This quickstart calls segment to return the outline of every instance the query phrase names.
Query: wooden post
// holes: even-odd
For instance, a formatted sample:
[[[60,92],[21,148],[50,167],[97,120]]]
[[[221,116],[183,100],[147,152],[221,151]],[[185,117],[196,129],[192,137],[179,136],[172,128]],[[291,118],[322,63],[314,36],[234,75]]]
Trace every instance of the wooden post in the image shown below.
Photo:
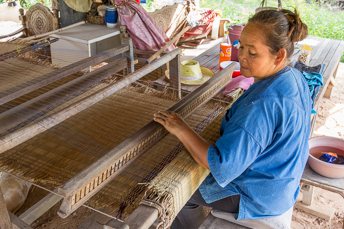
[[[135,71],[134,62],[135,64],[134,55],[134,50],[133,43],[131,38],[130,37],[128,41],[129,43],[129,60],[130,64],[129,62],[130,69],[129,67],[130,71],[128,72],[133,73]]]
[[[0,188],[0,229],[12,229],[12,224],[10,220],[10,216],[8,211],[6,205],[2,192],[1,187]]]
[[[20,14],[19,18],[21,21],[23,29],[24,28],[23,32],[25,37],[29,36],[28,35],[28,32],[26,22],[26,17],[24,13],[24,9],[22,8],[19,9],[19,14]]]
[[[169,62],[169,74],[171,85],[171,86],[177,90],[177,95],[180,100],[181,98],[181,90],[180,73],[180,55],[179,55],[174,58],[174,59]]]

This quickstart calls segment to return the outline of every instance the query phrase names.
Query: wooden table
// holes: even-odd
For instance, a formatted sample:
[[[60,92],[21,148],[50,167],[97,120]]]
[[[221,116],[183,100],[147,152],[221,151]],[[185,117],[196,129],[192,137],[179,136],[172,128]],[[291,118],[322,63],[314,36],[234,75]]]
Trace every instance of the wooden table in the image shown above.
[[[319,103],[323,97],[330,98],[330,97],[339,63],[344,50],[344,41],[339,40],[323,39],[315,37],[310,37],[299,43],[312,45],[313,49],[310,62],[310,66],[314,66],[320,64],[324,64],[323,80],[324,84],[316,97],[314,107],[317,110]],[[340,194],[344,199],[344,179],[332,179],[324,177],[314,172],[307,163],[301,181],[302,184],[303,194],[302,202],[297,204],[296,206],[305,211],[325,219],[330,220],[333,213],[328,207],[322,208],[312,206],[313,192],[313,187],[317,187]],[[313,131],[317,116],[315,114],[312,118],[311,134]]]
[[[329,98],[331,94],[332,89],[334,85],[334,81],[340,60],[344,50],[344,41],[318,38],[314,37],[311,37],[304,40],[301,44],[310,44],[313,48],[312,54],[310,62],[310,66],[314,66],[320,64],[324,64],[323,80],[324,84],[321,88],[315,100],[315,110],[317,110],[319,103],[323,97]],[[344,179],[336,180],[339,182],[331,182],[332,179],[327,179],[321,176],[316,174],[307,166],[303,178],[304,181],[318,181],[327,185],[340,188],[344,191]],[[315,115],[312,119],[312,133],[317,116]]]
[[[71,28],[65,30],[51,35],[51,37],[60,39],[58,41],[51,44],[51,52],[52,64],[61,67],[63,67],[86,58],[93,56],[107,50],[120,46],[121,43],[120,38],[120,32],[119,28],[108,28],[104,25],[87,24],[83,24],[78,26]]]

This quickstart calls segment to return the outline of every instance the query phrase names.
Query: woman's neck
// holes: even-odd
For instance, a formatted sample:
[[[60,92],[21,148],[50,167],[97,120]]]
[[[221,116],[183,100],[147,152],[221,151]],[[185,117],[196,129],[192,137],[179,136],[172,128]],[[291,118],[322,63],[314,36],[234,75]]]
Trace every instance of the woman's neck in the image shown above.
[[[273,72],[267,76],[265,77],[254,77],[254,82],[257,82],[262,80],[267,79],[271,77],[276,75],[279,72],[284,69],[287,65],[286,63],[284,64],[279,66],[275,68]]]

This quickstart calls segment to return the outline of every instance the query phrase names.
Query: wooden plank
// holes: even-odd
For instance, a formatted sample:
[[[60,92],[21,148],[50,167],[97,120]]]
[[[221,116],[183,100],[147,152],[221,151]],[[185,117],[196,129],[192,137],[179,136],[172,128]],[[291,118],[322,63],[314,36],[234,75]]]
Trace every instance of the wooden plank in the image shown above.
[[[32,227],[21,220],[15,215],[11,213],[10,212],[10,217],[12,224],[13,229],[32,229]]]
[[[201,62],[208,58],[213,56],[217,54],[218,56],[220,52],[220,44],[218,44],[204,52],[198,56],[194,58],[196,61]]]
[[[147,229],[157,220],[158,216],[158,209],[155,208],[151,206],[143,205],[139,205],[139,206],[128,218],[128,219],[124,221],[128,224],[130,229]]]
[[[324,96],[325,90],[328,85],[330,81],[330,78],[333,74],[339,62],[339,61],[344,49],[344,45],[339,41],[333,41],[330,49],[326,57],[322,63],[326,65],[325,70],[323,74],[323,78],[324,84],[322,88],[320,90],[318,94],[315,99],[317,105],[318,100]]]
[[[12,228],[12,224],[10,220],[10,216],[8,211],[6,205],[2,192],[1,187],[0,190],[0,229],[10,229]]]
[[[208,217],[206,219],[199,228],[200,229],[220,229],[218,228],[225,229],[246,229],[248,228],[240,225],[238,225],[233,223],[216,217],[209,213]]]
[[[334,179],[329,178],[321,176],[316,173],[310,168],[308,164],[307,164],[305,168],[304,172],[302,176],[302,183],[307,184],[324,189],[333,192],[337,193],[343,197],[344,199],[344,178]]]
[[[328,53],[329,49],[328,48],[331,44],[330,40],[328,39],[319,39],[318,37],[317,42],[318,40],[320,45],[319,45],[313,48],[311,56],[310,66],[316,65],[316,62],[320,62],[317,60],[323,60],[321,59],[325,58]]]
[[[337,71],[341,56],[342,56],[344,49],[344,41],[340,41],[340,43],[337,48],[328,67],[330,69],[328,73],[326,71],[326,74],[329,74],[329,78],[328,80],[327,87],[324,88],[324,97],[329,98],[330,98],[331,92],[335,84],[334,80],[336,76]]]
[[[219,49],[220,45],[218,44],[210,49],[206,52],[195,58],[195,60],[199,61],[200,65],[206,67],[210,69],[215,73],[216,73],[220,70],[219,67]]]
[[[34,84],[31,85],[18,90],[14,92],[0,98],[0,105],[4,104],[12,100],[29,93],[33,91],[48,85],[70,75],[88,67],[99,63],[105,60],[123,53],[129,50],[129,46],[120,46],[120,47],[109,50],[99,54],[79,61],[67,66],[61,68],[57,70],[44,75],[36,79]]]
[[[323,219],[327,221],[331,221],[331,220],[334,215],[335,209],[332,207],[328,207],[330,206],[318,203],[317,203],[313,201],[311,205],[306,205],[300,202],[297,202],[295,205],[296,208],[301,210],[307,213]]]
[[[181,98],[181,89],[180,72],[180,57],[179,55],[174,58],[174,59],[169,62],[169,73],[170,77],[171,85],[174,89],[176,89],[178,94],[177,95],[180,100]]]
[[[65,218],[98,192],[117,175],[134,161],[133,159],[136,158],[143,153],[157,142],[167,135],[167,131],[162,126],[155,122],[151,121],[141,129],[111,150],[97,161],[67,182],[63,187],[59,188],[59,193],[65,197],[58,213],[62,218]],[[197,89],[185,97],[169,109],[168,110],[178,113],[182,117],[186,117],[195,109],[209,100],[227,84],[231,78],[231,73],[234,69],[234,64],[232,64],[202,85]],[[80,190],[85,190],[89,183],[93,183],[95,180],[98,181],[96,186],[91,188],[92,190],[87,189],[87,193],[79,196]],[[109,171],[113,171],[110,175],[106,179],[102,179],[103,175]],[[114,172],[112,168],[117,168]]]
[[[28,209],[18,217],[27,224],[31,224],[40,217],[44,214],[55,205],[64,198],[62,198],[62,197],[52,193],[49,193],[48,195],[43,198],[38,202]]]

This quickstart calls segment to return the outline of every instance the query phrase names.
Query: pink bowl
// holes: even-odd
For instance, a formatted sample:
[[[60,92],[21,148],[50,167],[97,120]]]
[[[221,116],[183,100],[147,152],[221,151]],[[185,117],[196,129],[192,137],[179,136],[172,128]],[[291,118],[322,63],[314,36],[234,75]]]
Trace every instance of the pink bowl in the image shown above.
[[[326,162],[320,160],[319,157],[325,152],[332,152],[337,153],[337,155],[344,155],[344,140],[332,137],[324,136],[320,136],[318,137],[314,137],[309,140],[309,157],[308,162],[310,166],[314,171],[323,176],[331,178],[344,178],[344,165],[337,164],[333,164]]]

